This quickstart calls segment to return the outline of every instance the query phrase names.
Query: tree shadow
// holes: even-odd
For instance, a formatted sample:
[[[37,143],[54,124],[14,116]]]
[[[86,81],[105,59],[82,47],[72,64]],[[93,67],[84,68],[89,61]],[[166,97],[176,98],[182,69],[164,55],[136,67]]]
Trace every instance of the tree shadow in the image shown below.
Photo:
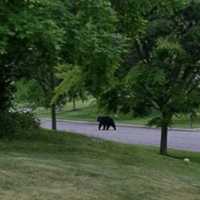
[[[165,156],[175,159],[182,160],[188,156],[180,155],[174,155],[171,153],[169,153]]]

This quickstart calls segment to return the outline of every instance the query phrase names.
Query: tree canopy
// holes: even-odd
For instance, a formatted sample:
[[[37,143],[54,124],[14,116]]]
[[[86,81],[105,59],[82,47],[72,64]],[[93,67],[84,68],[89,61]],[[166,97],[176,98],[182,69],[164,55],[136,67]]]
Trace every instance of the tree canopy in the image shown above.
[[[167,128],[171,125],[174,114],[184,112],[189,108],[190,110],[198,108],[199,102],[197,98],[199,94],[199,46],[198,48],[199,40],[199,1],[193,1],[142,1],[143,5],[149,4],[149,6],[136,7],[140,2],[128,0],[119,4],[113,0],[113,4],[119,11],[120,18],[119,25],[119,31],[124,34],[128,35],[130,43],[130,47],[115,75],[116,79],[114,86],[110,88],[101,95],[100,102],[103,102],[109,110],[117,111],[130,112],[138,114],[142,114],[151,109],[157,111],[158,116],[152,119],[148,124],[162,127],[161,148],[161,154],[167,154]],[[137,8],[137,12],[132,14],[135,8]],[[140,23],[139,28],[135,23]],[[138,17],[140,20],[133,21]],[[131,29],[131,25],[136,28]]]
[[[131,112],[138,115],[154,110],[158,111],[158,116],[149,123],[162,127],[161,148],[161,153],[167,154],[167,128],[172,122],[173,115],[182,112],[192,112],[200,105],[197,99],[199,95],[200,65],[199,57],[200,45],[200,5],[199,1],[179,0],[102,0],[63,0],[31,0],[11,1],[5,0],[0,2],[0,104],[0,111],[8,111],[11,107],[17,80],[22,79],[32,81],[31,87],[39,86],[44,97],[45,101],[42,101],[46,107],[52,107],[53,125],[55,129],[55,110],[56,106],[65,94],[69,97],[82,96],[87,92],[97,98],[99,104],[114,112]]]

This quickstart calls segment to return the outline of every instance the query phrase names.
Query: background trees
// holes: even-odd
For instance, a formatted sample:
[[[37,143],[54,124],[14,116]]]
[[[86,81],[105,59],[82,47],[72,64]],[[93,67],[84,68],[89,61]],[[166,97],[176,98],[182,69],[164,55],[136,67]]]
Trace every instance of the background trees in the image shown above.
[[[199,53],[200,27],[199,2],[183,0],[179,1],[173,0],[160,1],[156,0],[147,1],[129,0],[120,1],[110,0],[80,0],[76,1],[70,0],[48,0],[44,1],[40,0],[25,1],[0,1],[0,35],[1,39],[0,44],[0,111],[8,111],[11,105],[16,84],[16,80],[23,79],[34,82],[35,87],[40,88],[40,92],[44,98],[40,101],[44,106],[52,109],[52,128],[56,129],[56,105],[62,102],[63,96],[73,100],[77,97],[84,98],[85,93],[89,93],[97,99],[100,106],[106,107],[108,111],[121,112],[130,112],[136,115],[143,115],[154,110],[158,111],[158,117],[152,120],[150,124],[162,126],[161,153],[166,155],[167,149],[167,128],[172,122],[173,115],[182,112],[194,112],[200,103],[193,99],[199,97]]]
[[[92,1],[78,1],[76,2],[68,0],[64,1],[41,1],[37,1],[21,1],[18,5],[16,1],[9,2],[3,1],[1,9],[2,11],[1,16],[3,23],[1,27],[1,35],[3,39],[1,41],[1,74],[2,78],[1,89],[1,104],[2,110],[9,103],[8,99],[13,97],[11,89],[15,85],[15,81],[21,78],[30,79],[37,81],[46,97],[45,106],[52,107],[52,116],[53,122],[52,127],[56,128],[55,110],[56,102],[50,103],[54,94],[54,90],[59,81],[55,75],[56,71],[55,67],[61,64],[68,64],[74,67],[80,66],[82,85],[94,95],[98,95],[103,87],[109,87],[106,85],[111,83],[111,75],[114,71],[120,58],[122,47],[124,41],[120,35],[116,31],[115,26],[117,18],[108,0],[94,2]],[[77,91],[78,86],[68,89],[68,94],[73,97],[75,93],[83,94],[83,90]]]
[[[152,125],[156,125],[161,127],[161,143],[160,154],[167,154],[167,128],[172,122],[173,115],[184,111],[184,109],[190,105],[190,107],[197,108],[198,103],[189,103],[199,91],[199,59],[195,55],[195,51],[192,50],[191,45],[188,49],[188,43],[193,44],[199,40],[195,32],[190,32],[198,29],[198,15],[195,15],[194,7],[198,9],[198,3],[191,2],[186,6],[183,1],[182,4],[173,4],[170,11],[166,16],[164,12],[160,13],[158,8],[156,14],[150,15],[149,22],[145,34],[141,37],[140,42],[141,51],[143,56],[135,66],[130,71],[127,77],[128,81],[128,84],[133,92],[131,96],[135,96],[135,99],[148,102],[148,107],[152,108],[155,110],[159,111],[158,117],[154,118],[150,123]],[[195,46],[198,52],[199,47]],[[188,35],[193,35],[192,37],[188,37]]]
[[[199,18],[197,11],[199,8],[198,2],[182,1],[141,1],[129,0],[121,2],[112,1],[113,5],[117,12],[119,17],[118,30],[123,34],[128,36],[130,43],[130,47],[128,53],[123,56],[123,61],[115,74],[116,80],[114,87],[110,88],[101,95],[101,100],[102,104],[106,104],[106,108],[111,109],[115,112],[119,110],[126,112],[136,113],[139,109],[144,115],[146,109],[158,111],[158,117],[152,119],[149,124],[162,127],[160,154],[167,154],[167,128],[172,122],[172,115],[183,112],[187,108],[194,110],[199,106],[198,100],[191,100],[198,96],[199,76],[199,62],[198,53],[199,47],[197,46],[199,39],[197,32],[198,28]],[[139,6],[141,2],[143,6]],[[113,107],[113,102],[116,102]]]
[[[58,30],[58,26],[54,23],[50,16],[47,16],[49,7],[45,7],[50,4],[46,2],[38,1],[21,1],[19,4],[15,1],[3,1],[1,8],[1,15],[0,15],[2,23],[1,28],[1,55],[0,60],[1,64],[2,82],[5,78],[5,82],[10,85],[14,85],[14,81],[22,77],[31,77],[35,72],[36,67],[38,66],[39,62],[42,63],[41,56],[42,53],[48,56],[48,53],[46,52],[51,52],[51,56],[56,54],[55,49],[58,49],[58,44],[61,40],[61,29]],[[7,76],[3,76],[4,73]],[[5,88],[9,88],[6,85]],[[48,57],[49,62],[51,61]],[[3,84],[0,85],[3,87]]]
[[[84,0],[79,2],[71,4],[71,19],[65,28],[65,46],[63,52],[65,58],[58,67],[63,80],[57,91],[57,96],[63,92],[67,92],[70,96],[73,93],[79,96],[83,94],[83,88],[97,98],[101,92],[110,87],[113,82],[113,75],[118,66],[119,62],[121,59],[121,55],[124,49],[126,38],[121,36],[116,30],[117,19],[114,10],[111,8],[110,0],[100,0],[96,1]]]
[[[56,88],[55,90],[55,94],[52,100],[52,102],[56,102],[60,97],[61,96],[65,95],[68,101],[72,101],[73,103],[73,110],[77,109],[76,108],[76,100],[79,99],[84,100],[87,98],[86,93],[85,87],[82,75],[82,71],[80,70],[80,66],[68,65],[61,65],[57,66],[57,78],[62,81],[60,83]]]
[[[64,31],[58,22],[57,15],[61,5],[62,5],[60,1],[22,1],[18,4],[17,1],[3,1],[1,9],[2,9],[1,16],[3,24],[1,27],[2,41],[4,48],[2,47],[0,60],[1,64],[1,73],[6,70],[6,79],[3,74],[1,80],[5,82],[1,84],[2,91],[6,91],[10,88],[13,87],[16,80],[21,78],[37,80],[46,96],[46,106],[50,107],[50,100],[53,94],[54,86],[56,81],[54,75],[54,67],[57,63],[59,59],[59,54],[63,39],[62,39]],[[0,93],[4,102],[8,102],[8,95],[10,99],[13,94],[8,92]],[[52,105],[53,123],[52,127],[55,128],[55,105]],[[1,103],[2,107],[5,108],[5,104]]]

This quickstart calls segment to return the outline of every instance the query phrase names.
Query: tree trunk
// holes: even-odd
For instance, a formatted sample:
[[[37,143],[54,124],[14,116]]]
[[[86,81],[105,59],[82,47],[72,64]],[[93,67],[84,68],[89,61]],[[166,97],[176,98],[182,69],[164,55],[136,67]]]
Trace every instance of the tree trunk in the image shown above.
[[[165,123],[165,125],[162,125],[161,130],[161,135],[160,150],[160,154],[162,155],[166,155],[167,153],[167,141],[168,131],[168,127]]]
[[[55,130],[57,129],[56,118],[56,107],[54,103],[51,108],[52,112],[51,111],[52,117],[52,129]]]
[[[76,109],[76,101],[74,97],[72,101],[73,101],[73,111],[77,110]]]
[[[191,112],[189,115],[190,127],[191,128],[193,128],[193,116]]]
[[[51,106],[51,110],[52,120],[52,129],[55,130],[57,129],[56,118],[56,105],[54,102]],[[51,93],[52,91],[52,97],[54,95],[55,83],[55,77],[53,71],[51,73],[51,91],[52,89]]]

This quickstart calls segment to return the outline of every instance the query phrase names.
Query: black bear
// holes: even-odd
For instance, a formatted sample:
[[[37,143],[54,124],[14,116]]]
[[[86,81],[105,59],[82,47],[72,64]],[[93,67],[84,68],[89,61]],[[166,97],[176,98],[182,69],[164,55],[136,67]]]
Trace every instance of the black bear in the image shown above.
[[[102,130],[101,129],[103,126],[103,130],[109,130],[109,127],[113,127],[114,129],[115,130],[116,130],[116,126],[114,121],[111,117],[107,116],[100,116],[98,117],[97,118],[97,122],[99,122],[98,130]]]

